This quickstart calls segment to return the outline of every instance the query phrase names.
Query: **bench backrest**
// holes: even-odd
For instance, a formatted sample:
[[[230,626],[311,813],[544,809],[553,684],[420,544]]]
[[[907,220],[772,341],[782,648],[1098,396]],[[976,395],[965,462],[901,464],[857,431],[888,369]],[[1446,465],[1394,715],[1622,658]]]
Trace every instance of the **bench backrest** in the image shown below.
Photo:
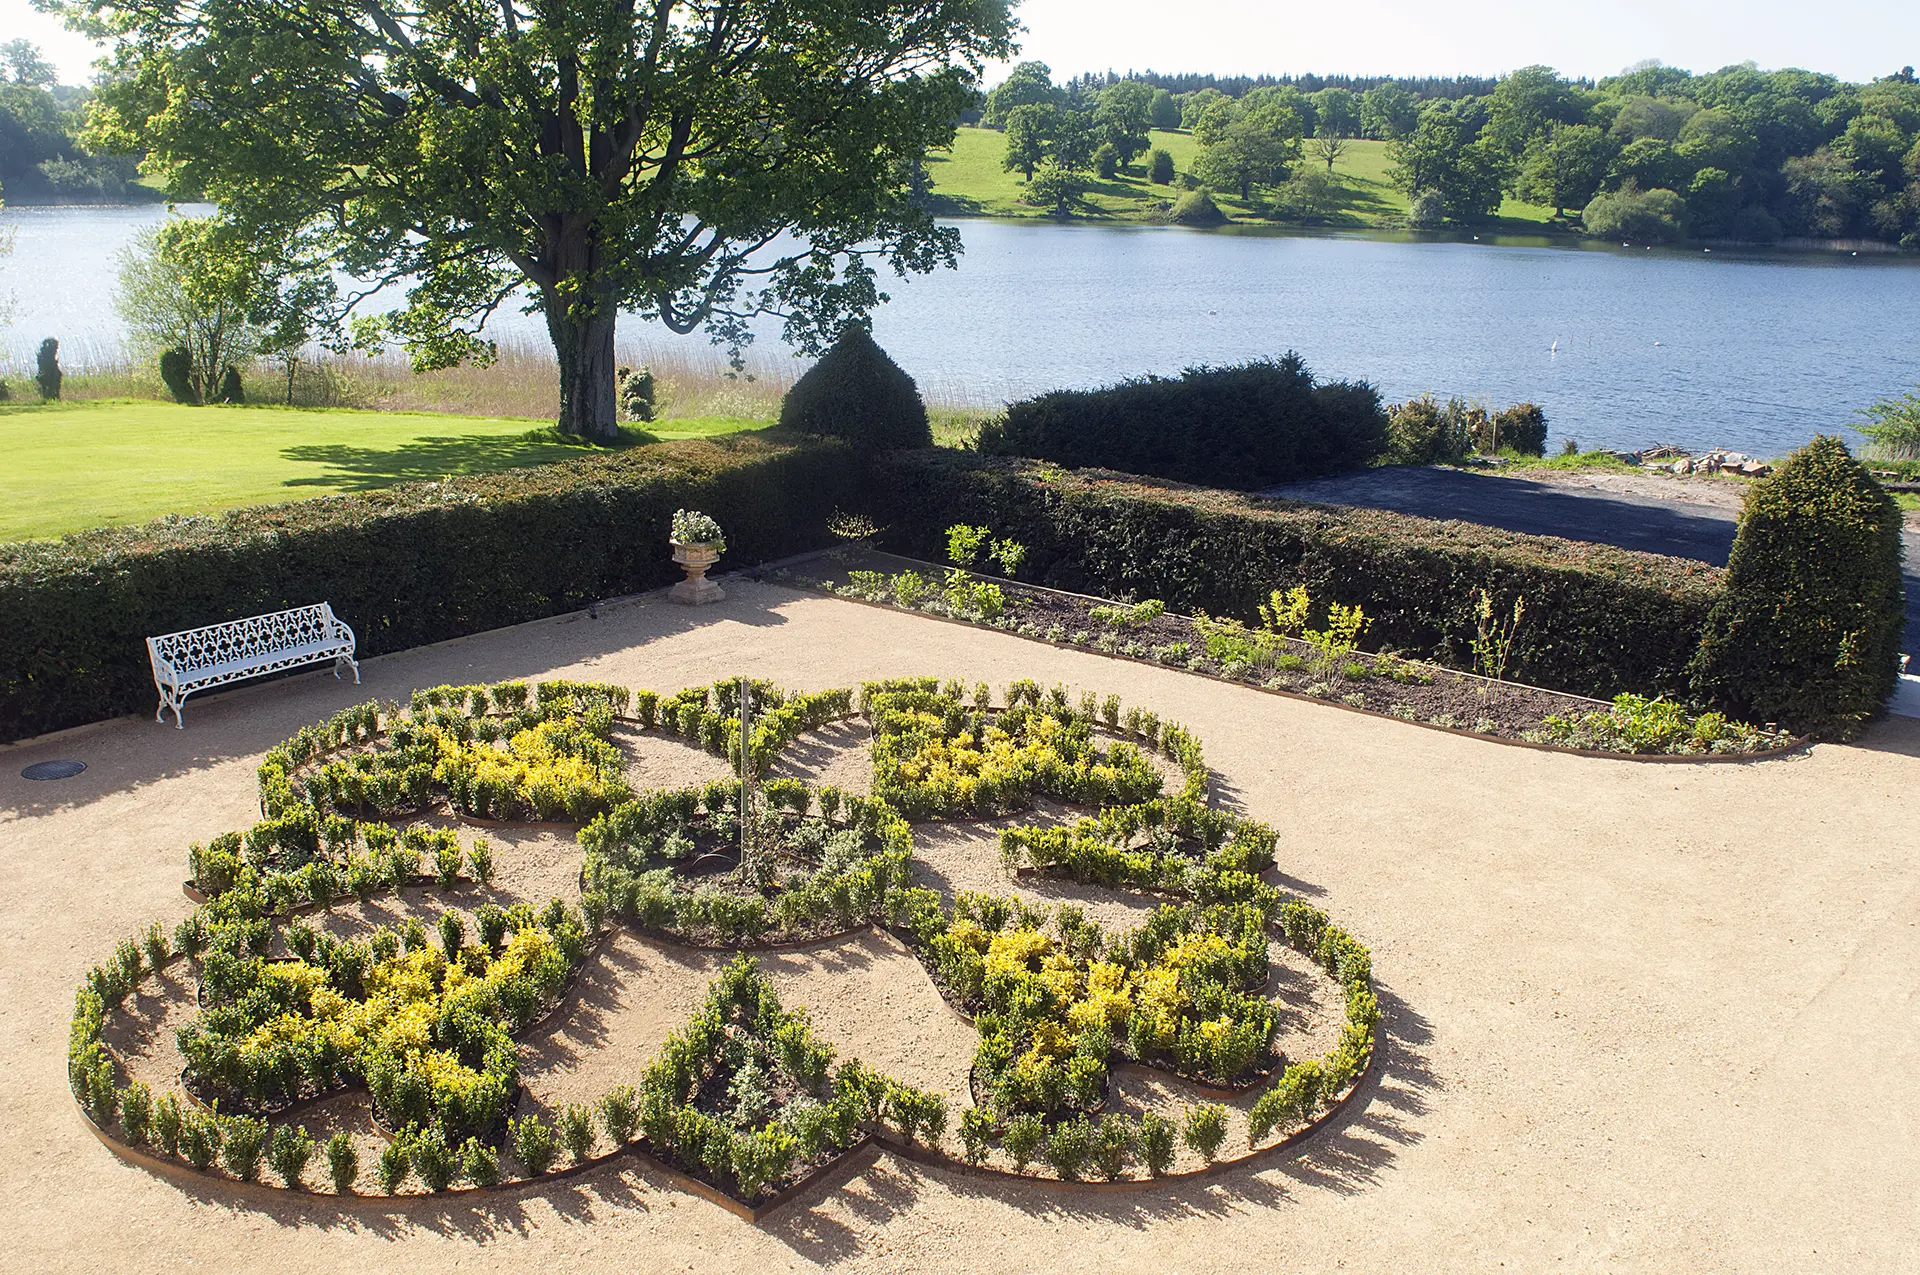
[[[156,656],[177,671],[185,673],[216,666],[271,658],[277,653],[336,640],[337,626],[329,603],[320,603],[173,633],[148,639]]]

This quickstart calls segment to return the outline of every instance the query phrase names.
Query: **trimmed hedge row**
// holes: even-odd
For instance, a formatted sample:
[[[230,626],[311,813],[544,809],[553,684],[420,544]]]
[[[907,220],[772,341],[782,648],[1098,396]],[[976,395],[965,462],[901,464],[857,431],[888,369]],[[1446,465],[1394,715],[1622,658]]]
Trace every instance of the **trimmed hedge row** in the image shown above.
[[[1189,368],[1178,378],[1148,376],[1093,390],[1058,390],[1012,404],[1003,419],[982,429],[978,450],[985,454],[1039,458],[1074,467],[1098,466],[1181,481],[1247,490],[1363,467],[1386,449],[1389,422],[1376,390],[1366,382],[1317,382],[1297,352],[1276,360],[1262,359],[1223,368]]]
[[[1176,610],[1252,617],[1272,588],[1305,583],[1315,594],[1362,605],[1373,620],[1367,644],[1427,656],[1456,667],[1471,668],[1479,589],[1491,591],[1496,615],[1523,591],[1529,605],[1508,666],[1509,677],[1601,699],[1623,692],[1687,694],[1688,670],[1710,611],[1724,590],[1724,571],[1696,562],[1387,512],[1267,500],[1096,470],[1070,472],[1041,463],[921,450],[890,457],[875,485],[903,547],[937,560],[945,528],[954,522],[984,524],[1029,546],[1029,575],[1055,587],[1104,595],[1160,598]]]
[[[362,658],[566,612],[594,600],[664,586],[681,574],[665,551],[675,509],[701,507],[727,528],[729,562],[747,565],[789,554],[817,542],[833,509],[858,505],[861,472],[838,442],[743,436],[661,444],[553,465],[196,517],[170,517],[137,528],[110,528],[53,541],[0,545],[0,738],[9,740],[152,707],[154,694],[143,638],[326,599],[356,632]]]

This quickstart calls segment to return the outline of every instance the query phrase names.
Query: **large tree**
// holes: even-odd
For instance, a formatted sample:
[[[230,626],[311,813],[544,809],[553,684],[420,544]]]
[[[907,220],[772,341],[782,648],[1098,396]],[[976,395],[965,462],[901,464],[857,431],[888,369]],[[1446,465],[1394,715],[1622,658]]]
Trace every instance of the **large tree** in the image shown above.
[[[927,150],[949,144],[984,61],[1010,53],[1009,0],[299,0],[36,0],[114,39],[113,67],[96,109],[95,134],[146,150],[174,192],[203,194],[251,238],[329,257],[371,286],[407,280],[409,304],[385,325],[425,368],[487,353],[478,326],[526,288],[546,320],[560,363],[562,430],[595,438],[615,434],[614,332],[622,308],[738,346],[756,315],[783,316],[788,341],[815,352],[877,304],[876,259],[903,273],[954,261],[959,241],[911,203],[911,169]]]
[[[1204,141],[1194,165],[1195,175],[1210,184],[1238,189],[1243,202],[1251,199],[1254,185],[1272,186],[1288,179],[1292,164],[1301,157],[1302,124],[1292,107],[1264,100],[1245,106],[1235,102],[1210,108],[1196,132]]]
[[[1151,86],[1140,80],[1121,80],[1100,92],[1095,110],[1095,122],[1102,135],[1100,140],[1114,147],[1121,167],[1126,167],[1134,156],[1148,149],[1153,121],[1155,93]]]
[[[1005,148],[1003,171],[1021,171],[1028,182],[1033,179],[1035,169],[1046,160],[1051,153],[1060,108],[1041,104],[1021,104],[1007,113],[1004,124]]]
[[[1599,191],[1620,148],[1598,126],[1553,124],[1529,145],[1518,173],[1515,192],[1524,201],[1553,207],[1557,216],[1565,217],[1567,208],[1583,208]]]

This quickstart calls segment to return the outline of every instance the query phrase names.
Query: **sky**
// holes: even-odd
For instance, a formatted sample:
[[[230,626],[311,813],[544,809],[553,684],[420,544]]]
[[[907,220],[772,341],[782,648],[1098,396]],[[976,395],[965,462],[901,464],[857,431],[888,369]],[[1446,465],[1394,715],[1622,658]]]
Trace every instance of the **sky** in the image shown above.
[[[1701,72],[1749,60],[1764,68],[1798,66],[1861,82],[1920,62],[1920,3],[1908,0],[1615,0],[1603,6],[1543,4],[1536,0],[1345,0],[1307,4],[1252,0],[1027,0],[1016,10],[1027,28],[1020,57],[1048,62],[1058,80],[1085,71],[1213,72],[1219,74],[1496,75],[1533,63],[1549,64],[1565,75],[1603,78],[1647,58]],[[40,44],[66,83],[86,83],[95,50],[24,0],[0,0],[0,41],[24,37]]]

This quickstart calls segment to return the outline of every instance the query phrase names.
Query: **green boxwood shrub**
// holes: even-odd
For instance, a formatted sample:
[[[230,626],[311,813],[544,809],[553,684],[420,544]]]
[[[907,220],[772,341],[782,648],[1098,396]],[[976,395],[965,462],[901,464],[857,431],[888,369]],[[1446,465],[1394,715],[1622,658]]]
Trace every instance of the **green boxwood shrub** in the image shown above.
[[[1904,606],[1901,554],[1902,517],[1897,504],[1835,436],[1820,436],[1787,458],[1771,477],[1756,484],[1747,495],[1727,572],[1725,592],[1710,614],[1694,668],[1694,689],[1744,720],[1777,722],[1807,734],[1844,735],[1878,712],[1897,684]]]
[[[984,427],[978,447],[983,453],[1044,459],[1075,467],[1095,466],[1214,486],[1249,489],[1361,467],[1385,450],[1387,421],[1376,391],[1364,382],[1317,382],[1298,354],[1291,352],[1279,360],[1258,360],[1223,368],[1189,368],[1178,378],[1148,376],[1101,389],[1056,391],[1010,405],[1004,417]]]
[[[849,323],[831,349],[796,382],[783,401],[779,425],[800,433],[842,438],[864,452],[930,446],[932,439],[928,414],[913,379],[878,346],[864,326]]]
[[[200,517],[171,517],[140,527],[106,528],[62,539],[0,546],[0,741],[153,708],[154,696],[144,637],[323,600],[355,630],[363,658],[564,612],[600,599],[667,585],[680,575],[667,550],[668,523],[678,508],[705,508],[728,526],[731,561],[746,566],[815,544],[834,509],[855,506],[857,475],[842,446],[748,437],[711,441],[672,442],[546,466]]]
[[[1096,471],[1069,473],[1051,466],[945,451],[922,451],[889,459],[878,487],[887,501],[884,514],[907,547],[935,558],[947,527],[957,522],[991,525],[1029,547],[1030,574],[1058,587],[1103,595],[1162,598],[1171,611],[1252,617],[1269,590],[1297,583],[1360,604],[1374,621],[1369,641],[1459,667],[1471,667],[1480,589],[1501,597],[1525,594],[1528,618],[1514,644],[1508,676],[1539,685],[1607,699],[1625,690],[1685,695],[1690,661],[1727,573],[1702,563],[1387,512],[1263,500]]]

